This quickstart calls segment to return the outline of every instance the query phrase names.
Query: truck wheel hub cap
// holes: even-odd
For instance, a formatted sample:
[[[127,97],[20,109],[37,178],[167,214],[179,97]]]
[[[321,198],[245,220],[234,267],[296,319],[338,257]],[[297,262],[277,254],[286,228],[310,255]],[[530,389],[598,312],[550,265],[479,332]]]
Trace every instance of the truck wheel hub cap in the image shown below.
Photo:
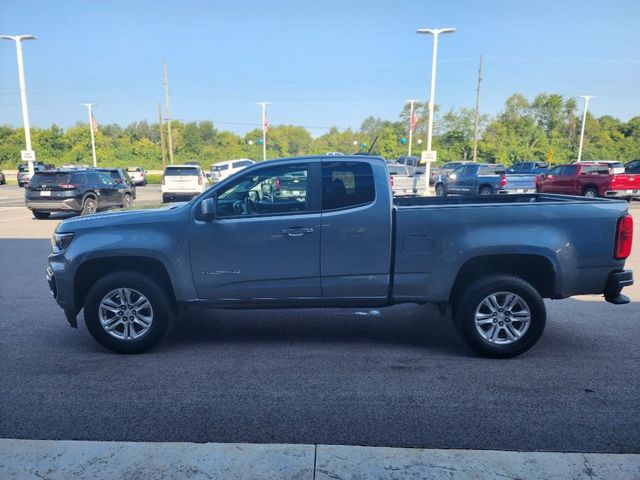
[[[522,338],[529,328],[531,321],[531,311],[526,302],[519,295],[509,292],[497,292],[489,295],[480,302],[475,312],[475,326],[477,331],[484,340],[492,344],[504,345],[516,342]]]
[[[98,316],[101,325],[108,334],[120,340],[127,341],[136,340],[147,334],[150,329],[153,322],[153,309],[149,300],[141,293],[135,289],[125,288],[118,288],[107,293],[100,302]]]

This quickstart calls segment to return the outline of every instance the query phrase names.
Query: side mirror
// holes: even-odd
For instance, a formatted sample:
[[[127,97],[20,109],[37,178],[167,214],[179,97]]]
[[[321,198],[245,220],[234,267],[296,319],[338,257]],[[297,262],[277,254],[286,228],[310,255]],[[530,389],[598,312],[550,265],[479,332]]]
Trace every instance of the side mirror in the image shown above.
[[[214,219],[216,215],[217,205],[217,196],[207,198],[200,203],[200,212],[199,219],[206,221],[210,221]]]

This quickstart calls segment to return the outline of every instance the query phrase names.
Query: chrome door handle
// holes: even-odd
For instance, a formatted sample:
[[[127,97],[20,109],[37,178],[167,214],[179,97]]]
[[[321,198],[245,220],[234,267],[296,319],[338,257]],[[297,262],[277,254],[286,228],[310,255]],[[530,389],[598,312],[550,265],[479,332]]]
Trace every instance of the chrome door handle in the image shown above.
[[[313,228],[309,228],[293,227],[294,228],[289,228],[282,230],[282,233],[289,236],[290,237],[300,237],[306,234],[309,234],[314,232]]]

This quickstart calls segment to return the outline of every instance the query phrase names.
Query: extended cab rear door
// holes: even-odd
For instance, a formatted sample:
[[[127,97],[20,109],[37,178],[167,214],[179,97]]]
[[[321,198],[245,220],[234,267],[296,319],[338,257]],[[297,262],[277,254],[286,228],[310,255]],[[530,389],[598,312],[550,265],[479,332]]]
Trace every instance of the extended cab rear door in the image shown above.
[[[388,172],[383,161],[346,159],[341,161],[322,160],[322,222],[320,264],[324,298],[346,299],[373,298],[385,298],[388,293],[390,278],[392,223],[391,195]]]

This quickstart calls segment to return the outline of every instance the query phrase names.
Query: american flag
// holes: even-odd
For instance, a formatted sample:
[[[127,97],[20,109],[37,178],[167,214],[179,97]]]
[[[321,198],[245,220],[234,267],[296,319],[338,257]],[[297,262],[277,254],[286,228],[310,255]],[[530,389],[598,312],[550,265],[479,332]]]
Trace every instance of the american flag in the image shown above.
[[[265,112],[263,120],[263,124],[264,132],[267,133],[268,133],[269,129],[269,125],[267,113]]]
[[[415,112],[416,111],[412,112],[410,120],[410,128],[412,132],[414,132],[416,128],[418,122],[418,118]]]
[[[91,128],[92,128],[94,132],[98,132],[98,125],[96,121],[95,117],[92,112],[91,115]]]

